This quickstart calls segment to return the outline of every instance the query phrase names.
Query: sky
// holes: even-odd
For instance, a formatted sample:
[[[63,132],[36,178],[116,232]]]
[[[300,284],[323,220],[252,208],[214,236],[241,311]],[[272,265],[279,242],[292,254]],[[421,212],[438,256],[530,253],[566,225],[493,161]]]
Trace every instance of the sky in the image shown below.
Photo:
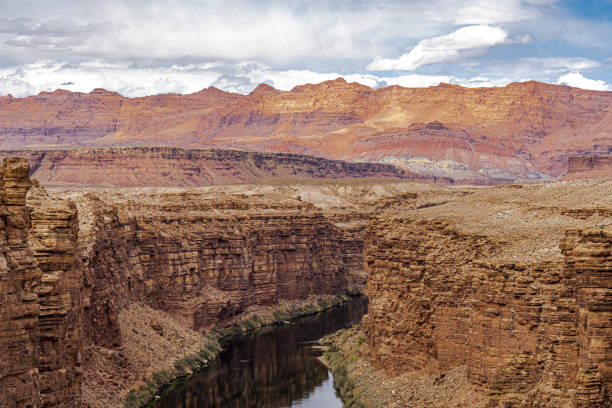
[[[511,82],[533,80],[597,90],[612,90],[612,0],[574,1],[552,0],[430,0],[424,1],[306,0],[213,1],[205,0],[72,0],[0,0],[0,94],[21,97],[60,88],[84,93],[101,87],[129,97],[163,93],[191,93],[212,86],[231,92],[248,93],[263,82],[285,91],[303,83],[316,83],[339,77],[375,88],[392,85],[426,87],[445,82],[471,87],[503,86]]]

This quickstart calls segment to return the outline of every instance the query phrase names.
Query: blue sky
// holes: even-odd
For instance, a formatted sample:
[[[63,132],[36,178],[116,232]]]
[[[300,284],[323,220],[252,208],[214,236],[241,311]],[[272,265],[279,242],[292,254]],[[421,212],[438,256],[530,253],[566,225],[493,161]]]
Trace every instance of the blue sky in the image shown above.
[[[60,88],[85,92],[101,87],[132,96],[170,92],[189,93],[211,86],[234,92],[248,93],[262,81],[285,91],[304,83],[315,83],[340,76],[373,87],[396,84],[413,87],[429,86],[447,82],[470,86],[503,86],[513,81],[536,80],[599,90],[612,90],[612,0],[577,1],[535,0],[437,0],[419,1],[377,0],[246,1],[174,0],[90,1],[0,0],[0,95],[24,96]]]

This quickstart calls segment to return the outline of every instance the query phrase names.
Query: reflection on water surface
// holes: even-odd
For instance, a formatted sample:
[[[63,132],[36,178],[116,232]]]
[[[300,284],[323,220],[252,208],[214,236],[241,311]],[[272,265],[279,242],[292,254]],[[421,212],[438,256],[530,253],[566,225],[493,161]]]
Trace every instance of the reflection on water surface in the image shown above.
[[[279,407],[320,408],[342,408],[342,404],[335,394],[331,373],[315,358],[321,353],[310,347],[311,342],[360,320],[367,308],[367,301],[363,296],[353,300],[345,305],[317,315],[304,318],[291,325],[266,329],[226,346],[219,359],[208,369],[174,385],[162,399],[151,405],[156,408],[275,408]]]

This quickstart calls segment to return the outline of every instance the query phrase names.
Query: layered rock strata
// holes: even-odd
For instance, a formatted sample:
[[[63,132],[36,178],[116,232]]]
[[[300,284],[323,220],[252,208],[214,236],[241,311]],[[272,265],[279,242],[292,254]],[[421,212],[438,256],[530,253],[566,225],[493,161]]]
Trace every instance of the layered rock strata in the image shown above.
[[[568,165],[568,170],[564,178],[568,180],[588,178],[612,178],[612,155],[595,155],[591,156],[574,156],[569,158]]]
[[[45,197],[36,197],[26,203],[26,195],[31,184],[28,175],[29,168],[25,159],[5,159],[0,176],[2,255],[0,259],[1,288],[0,305],[2,312],[0,316],[0,405],[8,407],[80,407],[82,371],[81,366],[81,348],[83,341],[81,319],[81,299],[82,275],[76,255],[77,218],[74,204],[64,200]]]
[[[182,193],[153,193],[146,198],[142,193],[138,203],[131,194],[124,197],[88,194],[76,198],[81,216],[88,219],[80,245],[87,290],[92,294],[85,314],[88,337],[108,347],[119,346],[121,341],[116,324],[117,313],[132,302],[140,302],[171,313],[185,325],[196,330],[221,323],[255,305],[272,305],[281,300],[303,299],[312,294],[338,294],[346,292],[351,271],[343,262],[343,232],[333,225],[309,204],[286,200],[271,204],[257,197],[235,197],[186,191]]]
[[[306,178],[344,178],[389,177],[443,183],[453,181],[445,177],[425,176],[401,169],[389,164],[345,162],[295,154],[277,153],[264,153],[216,149],[184,149],[169,147],[120,147],[114,148],[43,149],[29,150],[0,150],[0,158],[14,156],[27,158],[31,167],[31,176],[46,186],[108,186],[121,187],[158,186],[166,187],[223,185],[250,182],[271,178],[301,177]]]
[[[365,236],[365,262],[368,273],[367,293],[370,298],[369,311],[363,322],[371,362],[393,374],[424,370],[431,373],[443,373],[460,366],[466,366],[468,379],[483,389],[491,406],[609,407],[610,374],[611,308],[612,217],[604,210],[612,205],[612,185],[608,182],[592,183],[586,189],[570,184],[524,188],[507,187],[485,191],[474,190],[469,195],[426,207],[404,205],[372,220]]]
[[[305,154],[340,160],[391,163],[421,174],[452,179],[459,182],[502,183],[511,180],[548,180],[563,175],[567,169],[567,158],[574,155],[609,154],[612,150],[610,130],[612,119],[612,93],[593,91],[535,82],[513,83],[504,87],[468,88],[447,84],[423,88],[405,88],[397,86],[375,89],[339,79],[318,84],[298,86],[287,93],[262,84],[249,95],[233,94],[210,88],[188,95],[167,94],[128,99],[116,93],[98,89],[85,93],[58,90],[24,98],[0,97],[0,146],[6,148],[64,146],[166,145],[197,148],[208,147]]]

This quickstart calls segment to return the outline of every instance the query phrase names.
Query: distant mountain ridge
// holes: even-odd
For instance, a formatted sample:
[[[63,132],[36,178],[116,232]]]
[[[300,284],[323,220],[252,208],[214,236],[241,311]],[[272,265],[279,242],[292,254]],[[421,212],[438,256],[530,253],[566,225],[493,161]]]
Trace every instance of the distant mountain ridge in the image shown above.
[[[612,153],[612,92],[591,91],[531,81],[497,88],[469,88],[448,84],[425,88],[405,88],[394,86],[374,90],[358,83],[348,83],[341,78],[314,85],[297,86],[290,91],[280,91],[263,83],[247,96],[209,88],[189,95],[169,94],[130,98],[98,88],[87,94],[58,90],[24,98],[0,97],[0,148],[57,146],[108,146],[165,145],[191,148],[210,147],[304,154],[347,161],[388,163],[419,174],[452,179],[458,182],[496,183],[505,180],[550,180],[566,174],[569,156]]]
[[[288,153],[266,153],[219,149],[185,149],[165,146],[157,147],[138,146],[134,147],[103,147],[49,148],[14,150],[0,150],[0,159],[14,156],[26,158],[30,165],[30,176],[44,185],[52,187],[87,186],[120,187],[193,187],[244,183],[273,178],[361,178],[367,177],[382,178],[390,177],[448,185],[452,180],[416,174],[387,164],[373,163],[353,163]]]

